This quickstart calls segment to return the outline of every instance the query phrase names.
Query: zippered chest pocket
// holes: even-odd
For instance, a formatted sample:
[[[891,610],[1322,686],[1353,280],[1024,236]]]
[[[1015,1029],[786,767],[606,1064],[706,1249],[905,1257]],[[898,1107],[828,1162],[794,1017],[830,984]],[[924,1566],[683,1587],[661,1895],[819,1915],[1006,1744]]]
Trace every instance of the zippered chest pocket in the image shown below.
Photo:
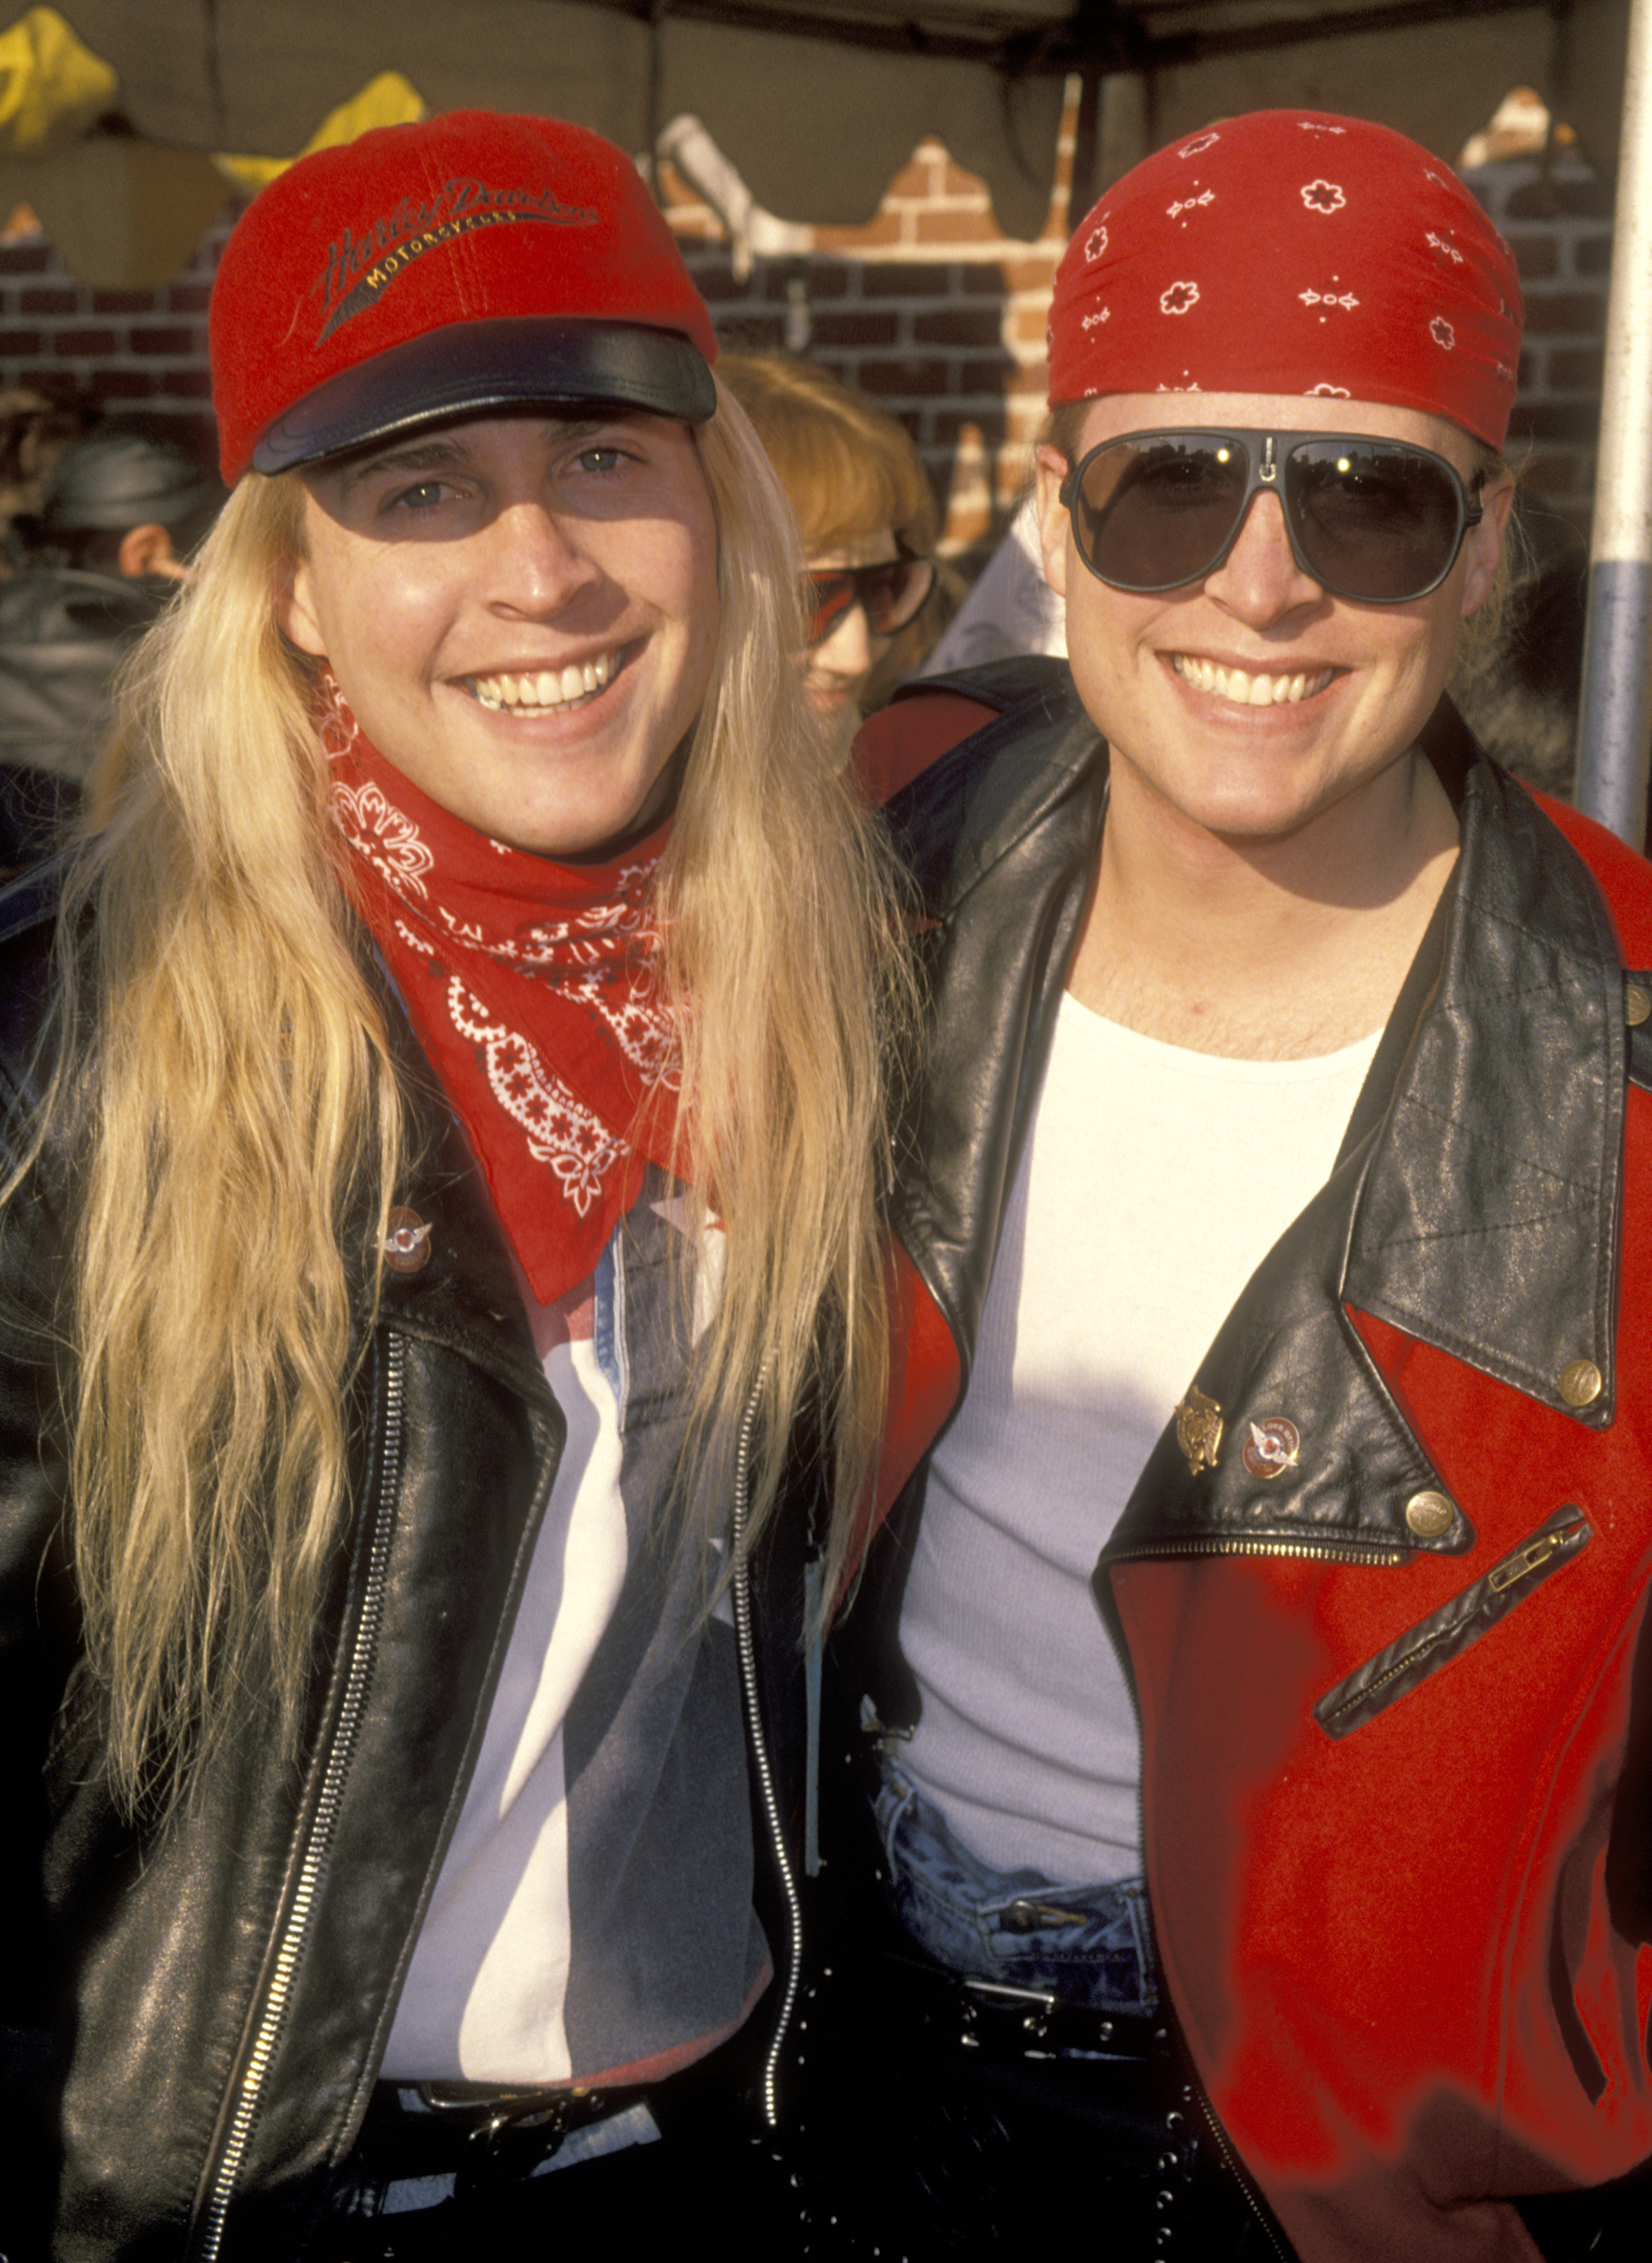
[[[1592,1537],[1592,1529],[1580,1508],[1567,1503],[1482,1577],[1400,1636],[1333,1688],[1314,1709],[1314,1720],[1333,1739],[1343,1738],[1371,1721],[1471,1646],[1576,1556]]]

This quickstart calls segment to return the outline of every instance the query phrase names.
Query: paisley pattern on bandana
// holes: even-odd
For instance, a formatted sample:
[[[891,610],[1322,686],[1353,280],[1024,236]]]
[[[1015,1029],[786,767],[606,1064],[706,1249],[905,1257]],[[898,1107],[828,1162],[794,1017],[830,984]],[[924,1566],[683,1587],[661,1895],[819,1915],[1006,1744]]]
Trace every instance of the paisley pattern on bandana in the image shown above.
[[[1059,269],[1049,326],[1051,404],[1117,394],[1226,392],[1330,396],[1411,408],[1442,416],[1499,448],[1506,430],[1518,358],[1521,300],[1513,256],[1465,184],[1415,142],[1371,122],[1275,110],[1233,119],[1150,156],[1109,189],[1078,228]]]
[[[677,1028],[657,994],[653,890],[667,829],[663,828],[622,860],[605,866],[563,867],[487,837],[429,799],[372,746],[330,674],[322,679],[321,742],[330,763],[331,814],[351,857],[352,892],[485,1175],[503,1225],[535,1294],[547,1305],[589,1276],[614,1226],[636,1199],[648,1160],[671,1166],[680,1066]]]

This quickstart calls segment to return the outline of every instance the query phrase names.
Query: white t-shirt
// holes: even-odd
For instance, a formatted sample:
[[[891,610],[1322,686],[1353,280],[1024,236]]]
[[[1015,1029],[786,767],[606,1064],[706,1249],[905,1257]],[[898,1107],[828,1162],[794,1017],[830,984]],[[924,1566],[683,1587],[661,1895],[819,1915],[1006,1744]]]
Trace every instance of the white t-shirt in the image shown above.
[[[969,1388],[960,1412],[937,1447],[901,1623],[901,1644],[922,1689],[922,1718],[900,1761],[968,1848],[1000,1869],[1030,1866],[1066,1884],[1115,1881],[1141,1870],[1138,1732],[1128,1690],[1090,1587],[1090,1575],[1148,1457],[1255,1267],[1329,1175],[1379,1037],[1322,1058],[1279,1062],[1229,1059],[1170,1046],[1106,1021],[1063,994],[1042,1093],[1009,1201]]]

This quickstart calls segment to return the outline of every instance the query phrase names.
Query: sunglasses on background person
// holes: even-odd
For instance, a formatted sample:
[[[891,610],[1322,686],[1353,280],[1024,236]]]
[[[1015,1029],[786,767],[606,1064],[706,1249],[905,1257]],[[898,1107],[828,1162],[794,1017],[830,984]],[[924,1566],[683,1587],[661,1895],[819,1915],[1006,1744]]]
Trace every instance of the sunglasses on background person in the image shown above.
[[[1420,446],[1366,436],[1279,430],[1186,429],[1127,434],[1091,449],[1066,475],[1059,497],[1070,514],[1078,554],[1090,572],[1111,587],[1156,595],[1201,579],[1223,563],[1238,536],[1253,497],[1264,488],[1278,494],[1293,558],[1299,568],[1330,594],[1362,603],[1396,604],[1424,597],[1442,583],[1482,510],[1449,460]]]
[[[805,604],[810,615],[807,642],[813,648],[832,634],[851,606],[859,603],[865,611],[869,629],[879,637],[890,637],[910,624],[927,600],[934,586],[935,567],[930,559],[899,557],[871,565],[810,572],[805,580]]]

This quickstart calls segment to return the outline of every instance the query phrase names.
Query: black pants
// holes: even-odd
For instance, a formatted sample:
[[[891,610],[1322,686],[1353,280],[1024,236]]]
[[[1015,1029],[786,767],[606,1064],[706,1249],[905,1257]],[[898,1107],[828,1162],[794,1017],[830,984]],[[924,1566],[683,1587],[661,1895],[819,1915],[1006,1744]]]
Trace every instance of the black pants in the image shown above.
[[[1108,2038],[1045,2021],[1035,2005],[1003,1998],[981,2002],[960,1981],[898,1952],[835,1959],[813,1982],[800,2027],[792,2143],[804,2207],[804,2256],[916,2263],[991,2263],[991,2258],[1088,2263],[1292,2263],[1288,2244],[1235,2173],[1167,2035],[1147,2022],[1116,2021]]]
[[[755,2109],[749,2038],[741,2038],[646,2094],[661,2137],[536,2174],[525,2173],[533,2149],[507,2143],[485,2158],[462,2144],[456,2157],[450,2128],[428,2124],[428,2158],[420,2159],[422,2118],[410,2123],[374,2109],[340,2187],[337,2210],[319,2251],[325,2263],[525,2263],[565,2258],[611,2263],[660,2254],[784,2259],[802,2253],[801,2208],[788,2166]],[[373,2213],[384,2177],[449,2172],[458,2157],[467,2158],[456,2197],[431,2207],[388,2215]]]

